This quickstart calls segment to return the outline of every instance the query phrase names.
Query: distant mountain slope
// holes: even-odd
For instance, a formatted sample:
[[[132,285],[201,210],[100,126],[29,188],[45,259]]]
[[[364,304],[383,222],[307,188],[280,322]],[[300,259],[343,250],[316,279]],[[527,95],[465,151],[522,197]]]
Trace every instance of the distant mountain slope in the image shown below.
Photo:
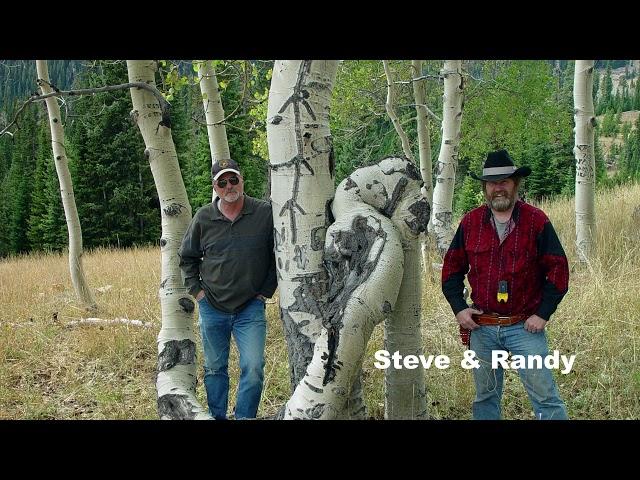
[[[0,113],[7,113],[12,109],[15,102],[24,100],[37,90],[35,60],[0,60]],[[49,60],[48,64],[51,82],[61,89],[69,89],[79,72],[84,68],[82,60]]]

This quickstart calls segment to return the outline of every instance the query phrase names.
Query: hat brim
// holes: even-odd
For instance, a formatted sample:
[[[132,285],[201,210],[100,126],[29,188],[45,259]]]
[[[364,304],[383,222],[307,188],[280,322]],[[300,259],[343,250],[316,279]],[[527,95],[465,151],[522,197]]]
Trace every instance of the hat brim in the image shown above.
[[[531,174],[531,169],[526,166],[516,169],[513,173],[498,175],[478,176],[471,172],[468,174],[473,178],[477,180],[484,181],[497,181],[513,177],[526,177]]]
[[[237,175],[242,176],[240,172],[239,171],[235,169],[227,168],[228,169],[223,169],[214,176],[213,181],[216,181],[219,177],[225,173],[230,172],[236,173]]]

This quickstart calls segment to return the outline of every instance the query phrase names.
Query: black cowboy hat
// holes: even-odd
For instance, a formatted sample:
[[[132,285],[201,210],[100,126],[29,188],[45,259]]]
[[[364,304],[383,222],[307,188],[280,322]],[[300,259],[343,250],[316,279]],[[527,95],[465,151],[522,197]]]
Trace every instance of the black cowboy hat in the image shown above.
[[[497,151],[488,153],[483,169],[482,176],[478,176],[471,172],[470,171],[470,176],[477,180],[486,181],[496,181],[512,177],[525,177],[531,174],[531,169],[526,166],[517,168],[506,150],[499,150]]]

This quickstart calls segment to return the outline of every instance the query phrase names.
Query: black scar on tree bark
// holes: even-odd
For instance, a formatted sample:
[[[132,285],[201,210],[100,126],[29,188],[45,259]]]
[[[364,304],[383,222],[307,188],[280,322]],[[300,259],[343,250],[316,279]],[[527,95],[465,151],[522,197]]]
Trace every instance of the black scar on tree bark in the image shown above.
[[[418,234],[427,231],[427,226],[429,222],[431,209],[429,204],[426,199],[422,199],[409,206],[408,211],[413,214],[415,218],[409,221],[405,219],[405,222],[414,234]]]
[[[382,228],[376,229],[368,225],[366,217],[358,216],[353,219],[351,230],[344,232],[336,232],[333,245],[325,250],[324,264],[329,276],[329,291],[322,325],[328,330],[328,354],[323,357],[325,372],[323,386],[335,378],[336,370],[341,368],[335,361],[335,353],[339,344],[342,321],[347,303],[355,289],[367,280],[378,263],[379,255],[371,261],[367,261],[371,248],[376,238],[381,237],[386,241],[386,234]]]
[[[182,210],[187,208],[183,205],[175,202],[169,205],[163,209],[163,212],[168,216],[175,216],[180,214]]]
[[[160,418],[166,417],[178,420],[190,420],[195,418],[196,414],[193,410],[193,406],[189,401],[186,395],[172,394],[166,394],[158,398],[157,405],[158,403],[158,411]]]
[[[158,372],[165,371],[179,364],[184,365],[194,364],[195,358],[195,343],[187,338],[182,340],[172,340],[165,343],[161,352],[158,357]]]
[[[186,313],[191,313],[194,311],[195,307],[194,302],[188,298],[184,297],[183,297],[178,300],[179,304]]]
[[[384,215],[389,218],[392,216],[403,193],[408,183],[407,178],[401,177],[395,187],[391,199],[388,199],[386,203],[380,211]]]
[[[353,181],[351,177],[347,177],[347,180],[345,185],[344,190],[348,190],[352,188],[354,188],[358,186],[356,182]]]
[[[405,168],[397,169],[393,168],[387,171],[382,171],[386,175],[390,175],[394,173],[402,173],[411,179],[421,181],[422,178],[418,169],[406,156],[393,156],[385,157],[383,160],[390,158],[401,158],[407,162]]]
[[[299,381],[305,376],[306,369],[312,358],[314,346],[307,336],[301,333],[300,329],[310,323],[307,319],[297,324],[288,312],[288,309],[281,308],[281,315],[285,332],[285,337],[287,341],[290,369],[291,390],[292,394]]]

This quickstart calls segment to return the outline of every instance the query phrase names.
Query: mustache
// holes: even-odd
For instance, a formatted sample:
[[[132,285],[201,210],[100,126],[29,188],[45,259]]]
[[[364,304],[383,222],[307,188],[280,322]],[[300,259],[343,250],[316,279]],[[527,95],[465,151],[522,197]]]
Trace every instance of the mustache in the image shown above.
[[[512,195],[508,194],[510,193],[505,191],[499,191],[501,192],[496,192],[492,193],[492,198],[502,197],[511,198]]]

